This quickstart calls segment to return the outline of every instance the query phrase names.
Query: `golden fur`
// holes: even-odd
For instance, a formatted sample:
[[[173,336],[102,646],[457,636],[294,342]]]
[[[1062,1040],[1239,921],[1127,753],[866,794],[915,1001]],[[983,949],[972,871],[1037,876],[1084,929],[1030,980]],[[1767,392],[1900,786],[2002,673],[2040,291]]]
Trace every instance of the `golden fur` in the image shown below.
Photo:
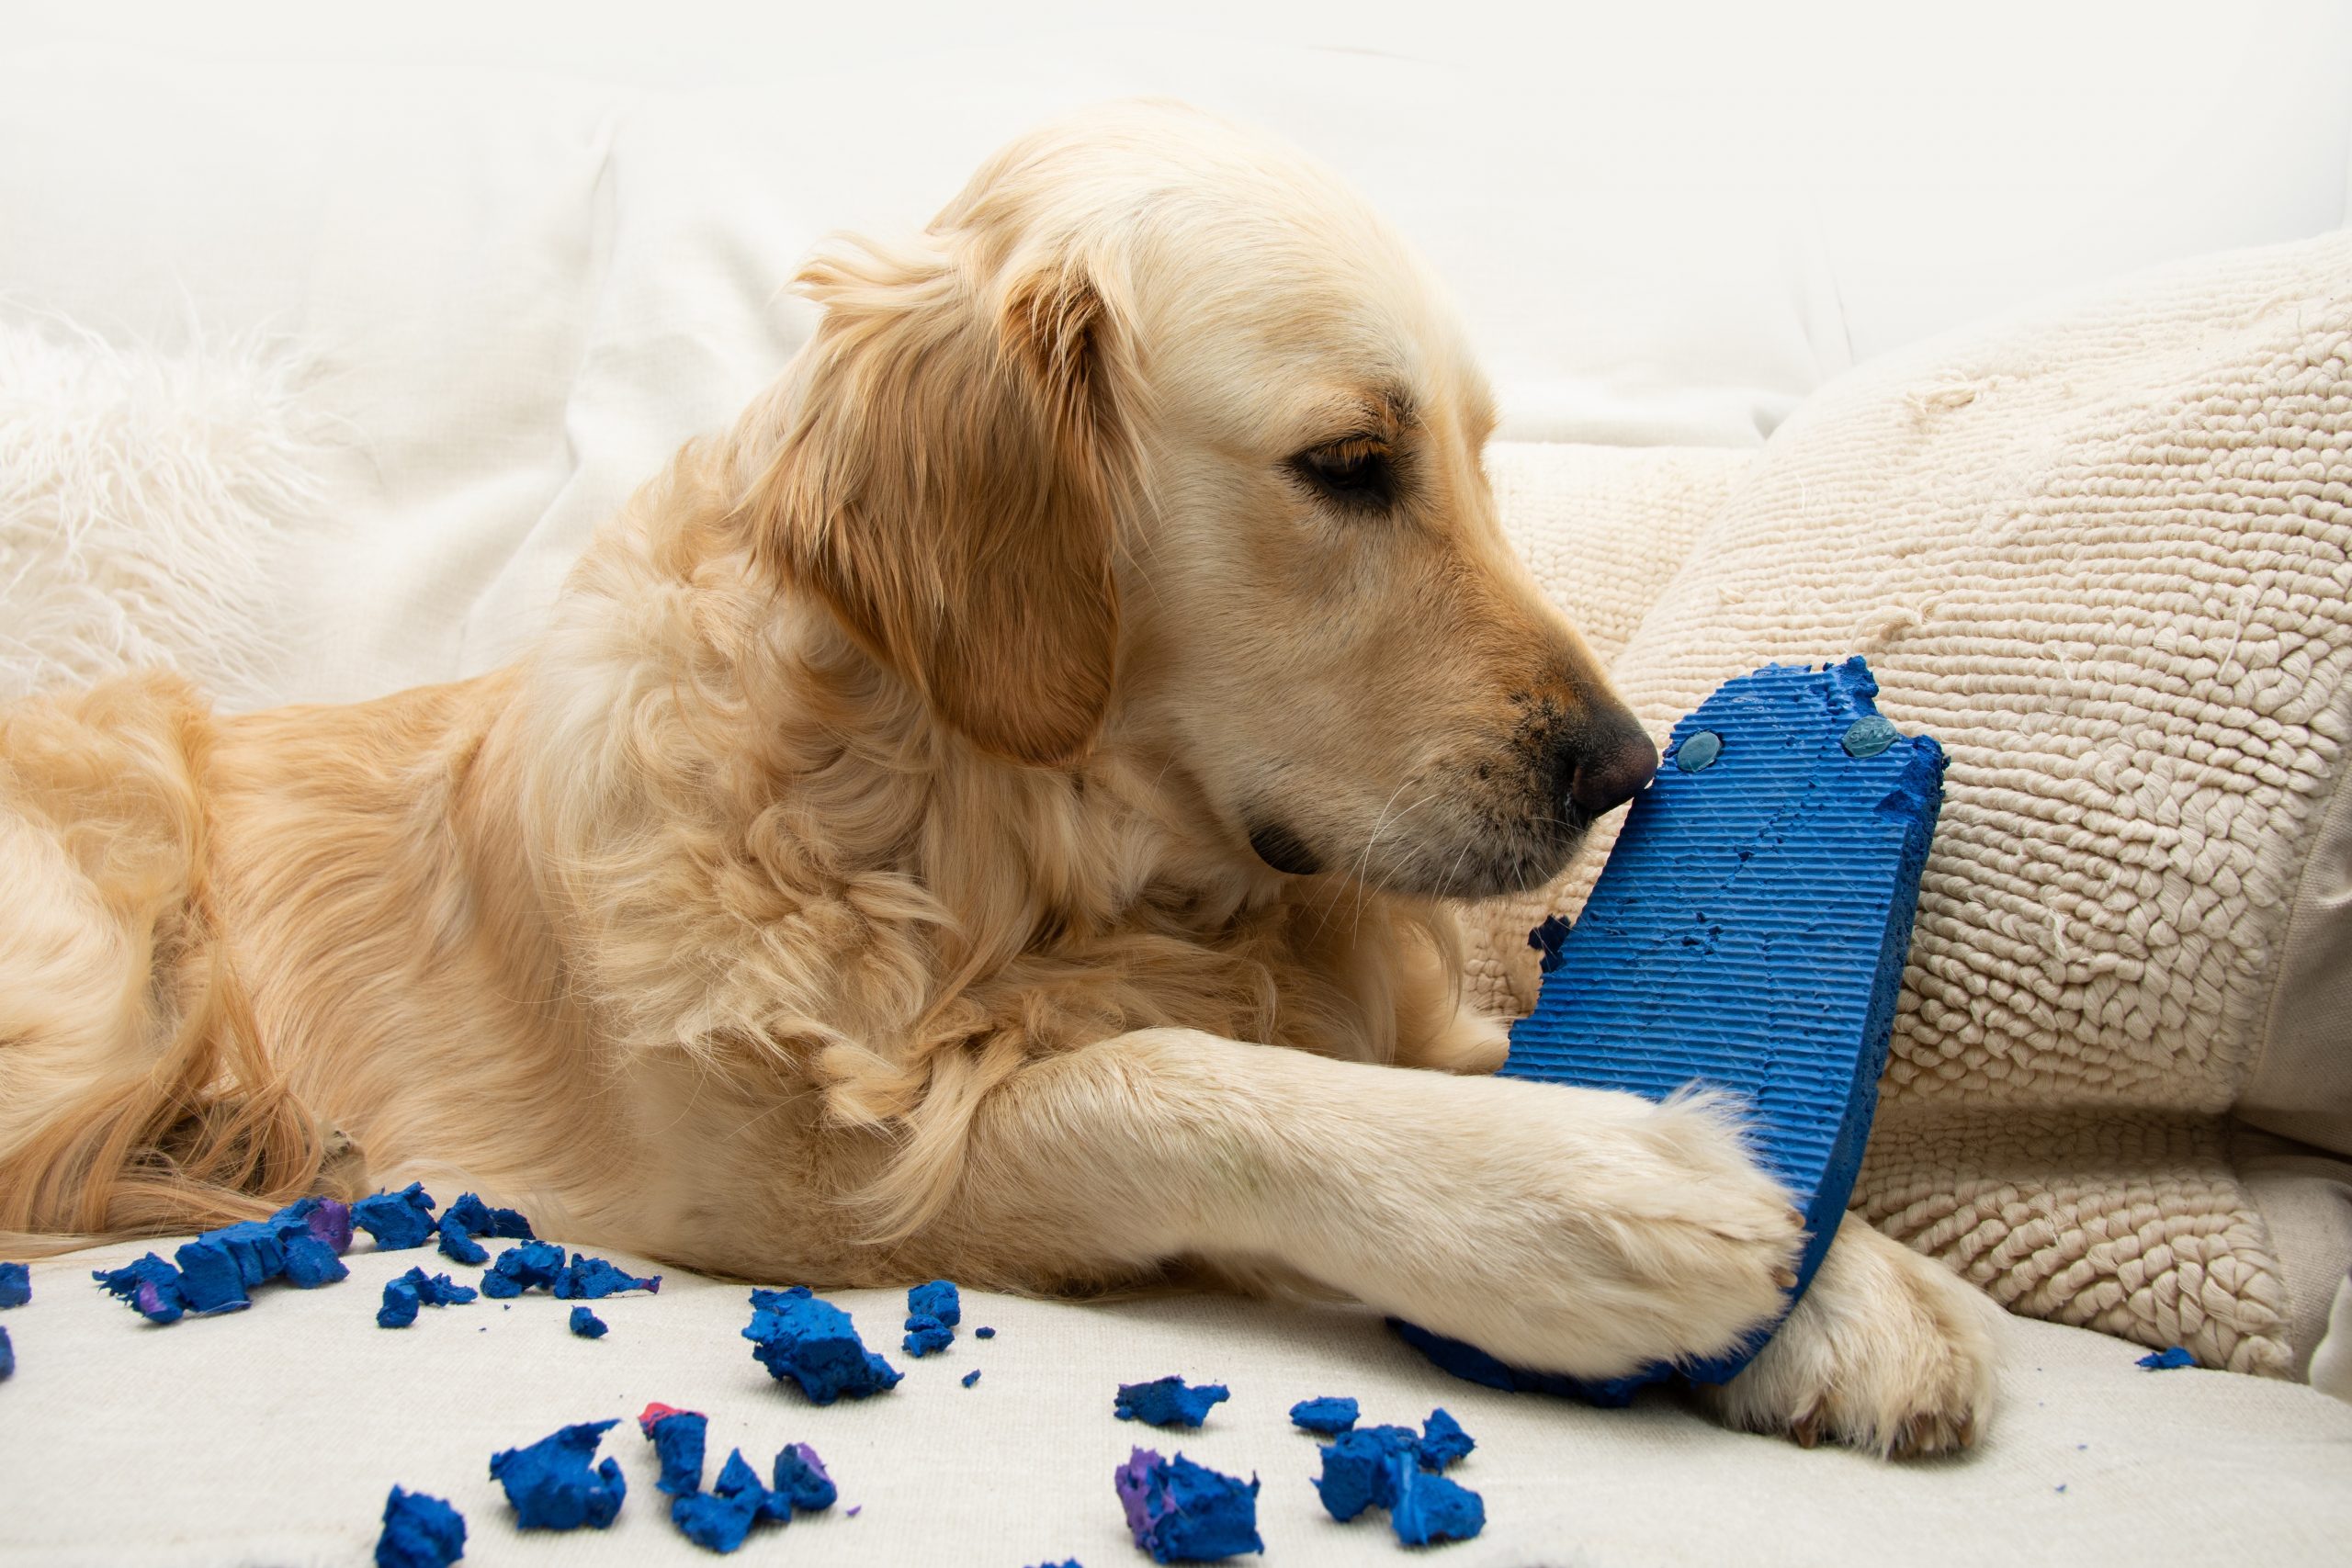
[[[360,705],[221,717],[161,675],[24,705],[0,716],[0,1230],[64,1238],[180,1229],[259,1213],[299,1194],[435,1175],[526,1203],[557,1233],[747,1277],[875,1285],[933,1276],[1030,1292],[1131,1286],[1180,1269],[1345,1293],[1525,1362],[1592,1376],[1724,1348],[1774,1307],[1799,1224],[1717,1104],[1647,1102],[1494,1080],[1501,1030],[1462,1010],[1446,897],[1528,886],[1557,872],[1590,815],[1628,795],[1656,756],[1503,540],[1479,465],[1490,400],[1430,279],[1359,202],[1299,157],[1182,109],[1125,105],[1016,143],[907,248],[845,247],[803,275],[825,315],[812,343],[726,437],[692,445],[594,541],[532,653],[497,673]],[[1981,1301],[1912,1255],[1854,1225],[1794,1319],[1718,1404],[1742,1424],[1909,1450],[1964,1443],[1990,1398]]]

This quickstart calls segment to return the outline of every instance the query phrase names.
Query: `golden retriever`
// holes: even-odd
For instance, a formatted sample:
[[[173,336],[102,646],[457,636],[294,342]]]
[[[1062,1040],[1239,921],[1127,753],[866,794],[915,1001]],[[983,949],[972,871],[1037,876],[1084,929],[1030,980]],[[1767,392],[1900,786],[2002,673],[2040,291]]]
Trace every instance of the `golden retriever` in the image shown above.
[[[691,445],[594,539],[530,654],[496,673],[359,705],[220,716],[169,677],[118,682],[0,714],[0,1228],[50,1238],[175,1230],[252,1215],[295,1196],[441,1172],[532,1206],[561,1234],[750,1279],[877,1285],[939,1276],[1029,1292],[1134,1287],[1177,1273],[1343,1294],[1526,1365],[1590,1377],[1723,1350],[1777,1309],[1801,1220],[1745,1152],[1728,1110],[1498,1080],[1502,1028],[1463,1009],[1447,899],[1540,885],[1655,766],[1656,750],[1505,541],[1480,464],[1492,400],[1427,270],[1331,175],[1295,153],[1190,110],[1130,104],[1089,113],[1001,152],[909,247],[842,246],[800,276],[823,315],[811,342],[727,436]],[[1707,1398],[1738,1425],[1905,1452],[1966,1445],[1990,1405],[1989,1303],[1936,1266],[1849,1220],[1812,1291],[1750,1371]]]

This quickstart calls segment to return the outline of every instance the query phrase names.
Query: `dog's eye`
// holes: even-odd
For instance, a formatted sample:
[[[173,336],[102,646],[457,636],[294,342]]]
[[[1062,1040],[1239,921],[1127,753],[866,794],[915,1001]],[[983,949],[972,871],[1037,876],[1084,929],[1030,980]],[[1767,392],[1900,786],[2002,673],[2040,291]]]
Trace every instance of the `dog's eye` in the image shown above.
[[[1385,509],[1396,502],[1397,490],[1396,471],[1393,455],[1385,445],[1373,438],[1358,437],[1306,449],[1290,459],[1291,469],[1312,489],[1329,500],[1351,508],[1365,510]]]

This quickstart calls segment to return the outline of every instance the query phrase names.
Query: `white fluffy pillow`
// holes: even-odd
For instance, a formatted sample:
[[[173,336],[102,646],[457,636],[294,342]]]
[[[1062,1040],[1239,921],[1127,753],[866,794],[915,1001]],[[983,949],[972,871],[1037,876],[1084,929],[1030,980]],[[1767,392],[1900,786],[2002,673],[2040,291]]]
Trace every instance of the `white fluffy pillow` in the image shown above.
[[[322,434],[301,398],[300,367],[256,340],[191,346],[176,354],[118,347],[59,322],[0,319],[0,702],[47,685],[78,684],[145,664],[178,668],[229,708],[265,702],[287,645],[282,567],[290,543],[322,510],[314,468]]]

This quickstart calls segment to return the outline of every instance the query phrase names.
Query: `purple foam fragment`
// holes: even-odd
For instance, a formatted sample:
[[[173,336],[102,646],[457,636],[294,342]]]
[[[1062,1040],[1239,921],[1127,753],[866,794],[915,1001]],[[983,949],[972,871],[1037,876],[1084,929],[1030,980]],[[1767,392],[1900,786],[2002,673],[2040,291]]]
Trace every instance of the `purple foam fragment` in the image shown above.
[[[467,1532],[462,1515],[446,1501],[422,1493],[410,1493],[394,1484],[389,1495],[382,1516],[382,1529],[375,1549],[376,1568],[447,1568],[462,1557]]]
[[[27,1304],[30,1298],[30,1284],[28,1266],[21,1262],[0,1262],[0,1309]]]
[[[618,1422],[610,1419],[571,1425],[526,1448],[502,1450],[490,1461],[490,1475],[503,1485],[521,1529],[571,1529],[582,1527],[609,1528],[625,1500],[628,1486],[616,1462],[608,1457],[592,1470],[589,1465],[605,1432]]]
[[[374,1238],[379,1250],[400,1250],[424,1246],[435,1230],[434,1201],[419,1183],[414,1182],[397,1192],[378,1192],[351,1206],[350,1214],[353,1224]]]
[[[837,1499],[838,1490],[814,1448],[805,1443],[789,1444],[776,1454],[772,1466],[772,1491],[787,1498],[793,1507],[806,1511],[820,1511],[831,1507]]]
[[[1254,1475],[1248,1483],[1190,1461],[1181,1453],[1167,1461],[1151,1450],[1135,1448],[1128,1461],[1115,1468],[1113,1480],[1136,1545],[1161,1563],[1182,1561],[1216,1561],[1246,1551],[1264,1551],[1254,1521],[1259,1482]]]
[[[848,1314],[797,1285],[783,1292],[754,1290],[750,1296],[754,1316],[741,1335],[754,1343],[753,1355],[777,1381],[792,1380],[813,1404],[829,1404],[841,1397],[863,1398],[894,1388],[904,1375],[878,1355],[865,1349]]]
[[[111,1270],[93,1270],[93,1279],[104,1289],[155,1324],[168,1324],[177,1321],[187,1308],[181,1292],[179,1270],[152,1251],[122,1268]]]
[[[704,1414],[650,1403],[637,1419],[642,1435],[653,1443],[661,1469],[656,1489],[674,1496],[691,1495],[700,1490],[704,1464],[707,1418]]]
[[[960,1295],[957,1288],[951,1280],[935,1280],[910,1288],[907,1293],[909,1314],[930,1316],[951,1329],[960,1324]]]
[[[1325,1396],[1300,1401],[1290,1407],[1289,1416],[1294,1425],[1307,1431],[1329,1436],[1350,1430],[1360,1417],[1359,1403],[1351,1397]]]
[[[339,1257],[349,1250],[353,1231],[352,1206],[332,1197],[306,1197],[277,1211],[271,1222],[279,1226],[282,1238],[285,1225],[300,1224],[311,1236]]]
[[[1181,1377],[1172,1375],[1143,1382],[1120,1385],[1114,1399],[1114,1414],[1121,1420],[1139,1420],[1154,1427],[1193,1428],[1201,1427],[1210,1408],[1229,1397],[1229,1390],[1223,1384],[1187,1385]]]

